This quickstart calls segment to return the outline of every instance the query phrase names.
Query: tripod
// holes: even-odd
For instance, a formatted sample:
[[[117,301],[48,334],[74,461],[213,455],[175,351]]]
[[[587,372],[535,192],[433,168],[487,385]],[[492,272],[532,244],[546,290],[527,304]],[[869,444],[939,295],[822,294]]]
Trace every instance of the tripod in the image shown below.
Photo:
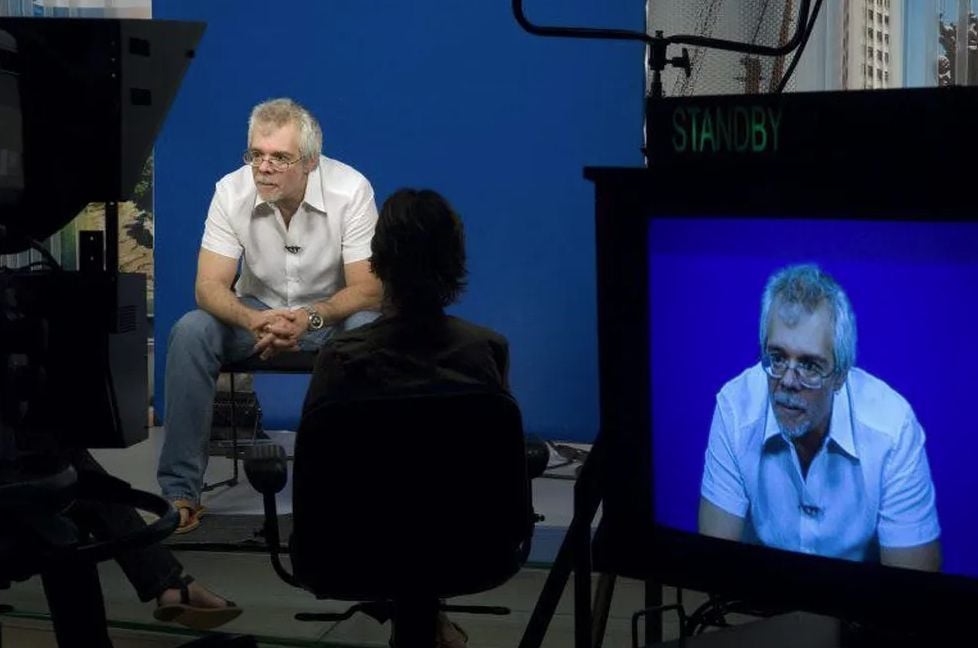
[[[608,609],[613,592],[616,575],[604,572],[600,577],[594,602],[595,608],[593,614],[591,592],[592,558],[591,524],[602,500],[605,487],[607,461],[610,454],[605,436],[599,434],[581,469],[574,487],[574,513],[570,524],[520,642],[518,648],[537,648],[541,645],[560,598],[572,571],[574,572],[575,648],[600,647],[603,638]],[[655,608],[662,605],[661,585],[645,581],[645,608]],[[649,614],[646,618],[646,637],[660,638],[662,632],[660,618]]]

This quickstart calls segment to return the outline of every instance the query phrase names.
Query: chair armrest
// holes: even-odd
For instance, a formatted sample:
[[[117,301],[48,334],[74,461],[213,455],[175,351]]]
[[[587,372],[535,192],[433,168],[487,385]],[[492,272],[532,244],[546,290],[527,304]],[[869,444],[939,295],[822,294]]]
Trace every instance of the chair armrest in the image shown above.
[[[245,472],[248,480],[253,488],[264,495],[269,494],[275,494],[284,489],[288,479],[285,449],[276,444],[263,444],[249,447],[245,454]]]
[[[525,435],[525,446],[526,450],[528,478],[532,480],[540,476],[544,473],[548,466],[550,455],[549,448],[543,440],[537,436],[532,434]]]

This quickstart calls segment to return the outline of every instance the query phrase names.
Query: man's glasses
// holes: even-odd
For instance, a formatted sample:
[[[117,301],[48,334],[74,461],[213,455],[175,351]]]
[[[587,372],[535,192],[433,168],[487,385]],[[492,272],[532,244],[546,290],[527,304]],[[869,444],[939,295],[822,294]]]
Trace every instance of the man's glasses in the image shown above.
[[[761,359],[762,367],[769,376],[775,379],[782,379],[790,368],[794,371],[799,382],[804,388],[819,389],[824,385],[826,379],[830,378],[835,372],[834,370],[826,370],[819,362],[808,360],[797,361],[788,359],[778,353],[765,353]]]
[[[267,161],[272,169],[279,172],[284,171],[302,160],[301,157],[293,159],[292,157],[281,153],[274,153],[267,156],[256,150],[246,150],[243,155],[243,161],[247,164],[256,168],[260,167],[263,162]]]

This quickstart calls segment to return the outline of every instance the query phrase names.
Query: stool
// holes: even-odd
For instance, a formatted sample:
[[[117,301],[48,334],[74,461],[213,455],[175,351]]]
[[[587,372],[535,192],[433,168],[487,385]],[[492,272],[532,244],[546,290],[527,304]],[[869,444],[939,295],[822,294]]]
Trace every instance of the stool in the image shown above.
[[[204,485],[200,491],[207,492],[222,486],[234,487],[238,482],[239,476],[238,460],[239,456],[239,446],[244,447],[258,444],[254,434],[250,441],[239,443],[238,436],[234,373],[260,373],[311,374],[319,351],[298,351],[281,353],[265,361],[256,355],[238,361],[222,365],[220,372],[230,374],[231,457],[233,462],[233,472],[230,478],[219,482]]]

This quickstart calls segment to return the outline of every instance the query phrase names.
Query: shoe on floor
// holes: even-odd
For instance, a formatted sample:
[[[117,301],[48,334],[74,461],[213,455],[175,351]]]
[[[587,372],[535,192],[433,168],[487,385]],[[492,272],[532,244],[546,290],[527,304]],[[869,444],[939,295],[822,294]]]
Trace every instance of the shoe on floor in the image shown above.
[[[225,607],[206,607],[191,605],[188,585],[195,579],[187,574],[179,579],[180,603],[159,604],[153,613],[155,619],[165,622],[174,622],[196,630],[209,630],[225,624],[236,618],[242,613],[242,609],[230,600],[225,600]]]
[[[171,505],[176,509],[180,516],[180,521],[174,532],[176,534],[183,534],[191,531],[200,526],[200,519],[203,515],[205,511],[204,507],[192,501],[185,499],[179,499],[171,501]]]

